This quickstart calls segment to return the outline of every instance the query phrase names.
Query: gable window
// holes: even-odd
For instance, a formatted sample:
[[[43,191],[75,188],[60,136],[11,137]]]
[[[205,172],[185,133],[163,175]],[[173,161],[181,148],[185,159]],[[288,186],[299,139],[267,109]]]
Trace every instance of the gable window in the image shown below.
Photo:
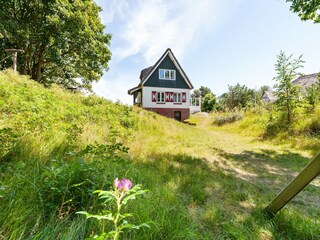
[[[164,80],[175,80],[176,78],[176,72],[175,70],[165,69],[159,69],[159,79]]]
[[[173,96],[173,102],[177,103],[181,103],[182,102],[181,93],[174,93]]]
[[[165,102],[165,92],[157,92],[157,102]]]

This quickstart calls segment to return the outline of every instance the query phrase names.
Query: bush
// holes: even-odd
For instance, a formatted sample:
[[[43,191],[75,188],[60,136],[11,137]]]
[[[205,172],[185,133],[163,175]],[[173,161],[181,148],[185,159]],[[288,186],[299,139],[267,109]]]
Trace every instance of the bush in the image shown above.
[[[240,120],[243,119],[243,114],[241,113],[226,113],[228,114],[219,115],[214,117],[214,121],[213,124],[220,126],[228,123],[232,123]]]
[[[316,136],[314,137],[320,136],[320,119],[318,118],[313,118],[311,121],[306,127],[305,131],[311,135],[312,136]]]

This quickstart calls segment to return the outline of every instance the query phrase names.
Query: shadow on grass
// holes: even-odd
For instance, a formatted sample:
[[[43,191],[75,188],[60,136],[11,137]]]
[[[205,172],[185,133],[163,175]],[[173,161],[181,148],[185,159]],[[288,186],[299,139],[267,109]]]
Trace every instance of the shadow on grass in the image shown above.
[[[316,196],[320,196],[320,189],[316,186],[310,186],[302,195],[310,198],[300,198],[281,211],[279,215],[272,220],[265,218],[262,210],[278,192],[278,188],[283,188],[288,182],[287,176],[293,177],[293,172],[304,166],[309,160],[299,155],[288,152],[280,155],[273,151],[245,152],[238,154],[232,154],[215,149],[216,157],[211,161],[182,154],[153,154],[146,158],[132,161],[120,161],[108,159],[99,163],[100,174],[90,165],[81,167],[82,163],[73,163],[73,159],[64,159],[60,168],[48,168],[44,166],[47,171],[47,176],[43,176],[43,170],[39,164],[39,176],[31,182],[26,178],[24,183],[18,176],[16,187],[18,193],[26,186],[37,184],[37,189],[49,186],[42,196],[44,202],[53,197],[61,198],[53,189],[63,189],[66,183],[73,179],[75,184],[88,180],[94,183],[104,183],[108,181],[107,190],[115,177],[126,177],[133,180],[135,184],[141,183],[145,189],[149,189],[149,193],[127,205],[127,211],[134,213],[131,223],[140,223],[152,220],[151,229],[141,229],[124,234],[123,239],[269,239],[315,239],[320,238],[320,230],[317,222],[320,217],[320,210],[315,205]],[[84,203],[88,193],[98,185],[90,186],[84,184],[78,187],[83,193],[84,199],[78,192],[73,201],[79,203],[75,211],[87,209],[89,203]],[[53,234],[57,240],[56,234],[69,227],[61,219],[57,218],[57,223],[51,227],[64,223]],[[81,234],[89,236],[95,227],[82,228]],[[29,226],[32,230],[36,219],[32,219],[25,233],[30,235]],[[48,181],[49,176],[55,175],[54,169],[59,170],[58,178],[52,178],[53,182]],[[31,175],[33,167],[23,163],[31,172],[26,172],[26,177]],[[20,169],[17,164],[12,163],[12,173]],[[33,195],[33,200],[27,206],[37,202],[37,197]],[[45,228],[38,228],[39,234],[44,234]],[[2,206],[6,209],[12,203],[7,199],[8,204]],[[20,223],[19,219],[11,218],[14,223]],[[5,203],[5,198],[0,198],[0,203]],[[74,219],[70,218],[69,225],[73,224]],[[2,221],[9,220],[2,215]],[[29,219],[29,215],[25,215],[25,219]],[[14,208],[19,213],[20,208]],[[88,224],[95,225],[95,221]],[[45,220],[43,226],[48,224]],[[66,237],[61,239],[71,239]]]
[[[307,164],[309,160],[298,154],[287,152],[279,154],[273,151],[262,151],[257,153],[248,151],[241,154],[231,154],[217,150],[220,158],[212,162],[202,159],[182,154],[175,155],[171,154],[160,154],[150,156],[148,161],[136,161],[132,163],[134,167],[130,173],[135,175],[135,180],[142,183],[147,188],[151,190],[148,198],[152,203],[152,209],[145,209],[144,218],[153,220],[159,227],[152,233],[153,239],[173,239],[177,238],[190,239],[244,239],[248,238],[253,239],[296,239],[297,236],[306,239],[313,239],[320,236],[320,231],[317,226],[316,216],[320,216],[320,212],[317,208],[317,214],[309,214],[310,206],[299,202],[291,203],[290,214],[283,213],[280,218],[270,220],[264,216],[263,209],[282,188],[288,183],[288,178],[293,178],[293,173]],[[319,187],[313,186],[311,191],[307,191],[309,195],[319,195],[320,191]],[[300,228],[304,225],[309,227],[305,229]],[[250,173],[247,178],[245,177],[246,173]],[[144,207],[149,203],[144,203]]]

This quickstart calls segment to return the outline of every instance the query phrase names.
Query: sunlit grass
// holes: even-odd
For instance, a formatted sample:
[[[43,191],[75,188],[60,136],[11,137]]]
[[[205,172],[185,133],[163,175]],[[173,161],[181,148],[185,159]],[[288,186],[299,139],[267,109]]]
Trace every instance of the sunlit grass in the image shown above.
[[[199,114],[192,117],[197,125],[191,126],[158,115],[154,113],[113,103],[94,96],[86,97],[79,93],[71,94],[57,87],[47,89],[24,77],[8,72],[0,72],[0,107],[1,113],[0,124],[0,141],[11,144],[0,146],[5,153],[0,159],[0,202],[2,208],[0,212],[0,239],[84,239],[91,234],[99,231],[99,224],[93,219],[87,220],[73,213],[77,211],[99,209],[99,202],[92,194],[93,189],[110,189],[114,178],[129,178],[135,184],[140,184],[150,191],[127,209],[134,214],[133,222],[148,222],[152,229],[143,229],[133,232],[124,233],[124,239],[320,239],[319,219],[320,185],[319,180],[314,181],[272,220],[265,217],[263,210],[283,187],[310,161],[313,151],[303,150],[300,142],[294,149],[290,143],[279,145],[260,138],[264,119],[252,113],[246,114],[243,120],[220,127],[212,125],[213,115]],[[108,146],[119,142],[130,148],[128,154],[121,152],[106,156],[102,154],[79,154],[89,144],[104,144]],[[10,128],[9,133],[1,130],[5,128]]]

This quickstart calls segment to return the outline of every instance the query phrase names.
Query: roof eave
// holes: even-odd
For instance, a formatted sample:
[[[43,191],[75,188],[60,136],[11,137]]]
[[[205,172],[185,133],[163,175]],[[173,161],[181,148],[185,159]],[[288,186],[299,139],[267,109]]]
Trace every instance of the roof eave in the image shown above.
[[[135,92],[141,89],[143,87],[139,85],[139,86],[132,88],[128,90],[128,94],[131,95]]]

